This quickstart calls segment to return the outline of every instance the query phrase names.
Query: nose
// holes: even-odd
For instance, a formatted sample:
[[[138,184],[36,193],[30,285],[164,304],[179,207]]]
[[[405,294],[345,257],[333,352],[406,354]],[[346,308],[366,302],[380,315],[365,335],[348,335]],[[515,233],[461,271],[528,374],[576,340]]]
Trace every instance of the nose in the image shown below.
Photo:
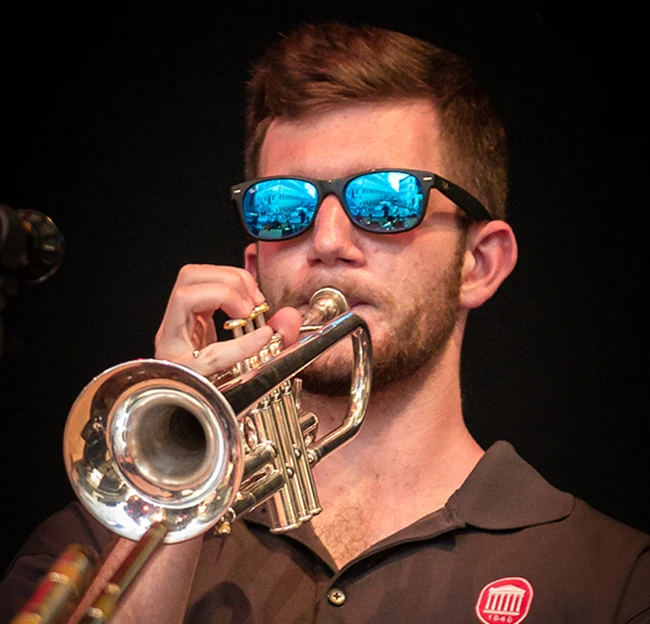
[[[338,198],[333,194],[329,194],[324,198],[316,216],[311,235],[311,243],[308,255],[309,261],[314,263],[321,262],[327,264],[333,264],[337,262],[344,262],[352,264],[359,264],[363,262],[363,253],[360,247],[360,237],[361,231],[352,224]]]

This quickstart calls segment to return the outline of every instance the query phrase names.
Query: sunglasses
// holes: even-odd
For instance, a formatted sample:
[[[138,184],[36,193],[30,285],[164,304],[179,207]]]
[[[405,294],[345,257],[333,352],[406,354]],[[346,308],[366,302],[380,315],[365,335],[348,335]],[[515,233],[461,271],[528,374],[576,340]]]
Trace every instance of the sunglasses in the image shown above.
[[[485,207],[471,194],[449,181],[433,173],[414,170],[378,169],[328,181],[279,176],[257,179],[235,185],[231,188],[232,198],[236,204],[245,229],[254,239],[265,241],[285,240],[301,235],[313,225],[319,207],[326,196],[331,193],[337,197],[351,222],[363,230],[374,233],[397,233],[409,231],[421,223],[425,215],[430,189],[435,188],[472,218],[479,221],[492,219]]]

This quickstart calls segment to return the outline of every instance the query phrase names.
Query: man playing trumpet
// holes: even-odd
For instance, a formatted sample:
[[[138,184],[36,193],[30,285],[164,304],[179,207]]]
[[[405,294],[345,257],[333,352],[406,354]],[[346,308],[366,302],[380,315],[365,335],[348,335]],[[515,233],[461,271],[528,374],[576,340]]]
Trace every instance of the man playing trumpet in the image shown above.
[[[180,271],[156,339],[156,357],[183,364],[208,377],[259,351],[277,331],[287,347],[297,341],[301,314],[315,290],[330,285],[345,293],[353,310],[368,323],[374,347],[373,391],[364,425],[354,440],[334,454],[313,473],[323,509],[308,525],[285,535],[269,534],[263,506],[235,524],[225,540],[212,533],[163,548],[126,596],[114,620],[122,622],[444,622],[650,622],[650,542],[647,536],[617,523],[548,484],[503,441],[484,451],[470,434],[463,420],[460,380],[461,345],[469,311],[487,302],[514,268],[518,256],[515,235],[505,220],[506,156],[504,129],[463,60],[430,44],[382,29],[303,26],[271,48],[256,66],[249,85],[247,116],[246,183],[233,187],[233,196],[252,242],[245,250],[245,268],[188,265]],[[349,348],[341,344],[306,370],[304,403],[318,415],[322,432],[335,428],[348,401]],[[49,521],[39,535],[57,533],[57,540],[34,559],[19,559],[4,586],[18,587],[22,577],[34,583],[67,542],[84,540],[103,549],[109,534],[75,506]],[[212,315],[219,308],[231,317],[244,317],[265,300],[275,312],[267,325],[233,340],[217,341]],[[122,539],[114,548],[105,569],[109,570],[131,545]]]

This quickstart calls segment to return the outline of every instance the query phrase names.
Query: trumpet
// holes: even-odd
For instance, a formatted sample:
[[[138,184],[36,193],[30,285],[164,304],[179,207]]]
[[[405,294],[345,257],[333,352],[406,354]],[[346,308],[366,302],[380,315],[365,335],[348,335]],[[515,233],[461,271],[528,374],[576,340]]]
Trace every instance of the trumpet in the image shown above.
[[[351,311],[342,292],[327,287],[314,293],[303,319],[304,336],[284,350],[277,334],[263,350],[229,370],[207,378],[182,365],[155,359],[134,360],[114,366],[93,379],[83,390],[70,410],[64,433],[64,460],[68,476],[78,498],[98,521],[117,534],[136,542],[133,568],[120,572],[120,579],[111,582],[121,595],[145,561],[139,554],[146,551],[146,558],[160,543],[182,542],[213,528],[218,535],[227,536],[233,521],[263,503],[268,506],[272,532],[283,532],[297,528],[321,511],[312,471],[319,461],[353,437],[363,422],[370,393],[372,350],[367,324]],[[348,410],[338,428],[317,439],[318,416],[301,408],[301,381],[296,375],[325,352],[350,336],[353,356]],[[257,307],[248,318],[228,321],[225,325],[238,336],[263,325],[266,306]],[[116,595],[109,606],[89,621],[106,621],[115,605]]]

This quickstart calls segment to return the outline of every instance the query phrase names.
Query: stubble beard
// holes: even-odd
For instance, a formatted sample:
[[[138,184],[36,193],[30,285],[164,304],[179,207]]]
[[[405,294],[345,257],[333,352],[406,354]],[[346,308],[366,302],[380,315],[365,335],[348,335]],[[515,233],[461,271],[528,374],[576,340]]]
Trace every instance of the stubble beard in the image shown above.
[[[367,298],[367,291],[352,284],[314,284],[312,292],[323,286],[337,287],[349,297],[373,301],[382,312],[382,318],[390,320],[386,328],[380,335],[373,338],[372,390],[384,390],[410,377],[425,367],[433,368],[441,360],[458,320],[464,241],[462,236],[453,260],[433,283],[421,283],[411,288],[408,303],[391,296],[389,287]],[[347,338],[300,373],[304,389],[313,394],[336,396],[345,396],[349,395],[352,366],[352,349]],[[298,307],[305,299],[285,287],[278,301],[268,301],[276,310],[279,303]]]

